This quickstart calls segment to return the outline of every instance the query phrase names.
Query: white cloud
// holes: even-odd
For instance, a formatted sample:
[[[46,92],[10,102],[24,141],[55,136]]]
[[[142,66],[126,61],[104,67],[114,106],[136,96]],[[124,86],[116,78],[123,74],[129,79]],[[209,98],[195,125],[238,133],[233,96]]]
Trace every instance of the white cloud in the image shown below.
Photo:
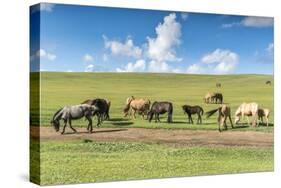
[[[72,70],[68,70],[65,72],[74,72]]]
[[[103,57],[102,58],[104,62],[108,61],[108,59],[109,59],[107,54],[103,54]]]
[[[216,50],[203,56],[201,60],[202,64],[213,65],[209,67],[212,69],[214,69],[214,73],[222,74],[231,73],[234,71],[239,61],[239,55],[229,50],[221,49],[216,49]]]
[[[39,11],[52,12],[55,6],[55,4],[49,3],[41,3],[32,7],[32,13],[38,12]]]
[[[181,17],[184,21],[185,20],[188,18],[188,13],[181,13]]]
[[[95,67],[93,64],[89,64],[91,65],[86,66],[85,71],[86,72],[93,72]]]
[[[171,14],[165,17],[164,16],[164,21],[163,23],[159,23],[155,30],[157,35],[156,38],[153,38],[147,37],[148,43],[148,50],[147,52],[148,56],[151,60],[160,62],[167,61],[178,61],[182,59],[178,58],[177,59],[176,53],[174,47],[180,44],[181,42],[180,38],[181,36],[181,24],[176,21],[176,15],[175,13],[171,13]]]
[[[53,8],[54,8],[55,4],[47,3],[40,3],[40,10],[43,11],[52,12]]]
[[[193,64],[191,65],[187,68],[186,73],[195,74],[199,74],[204,72],[203,67],[198,64]]]
[[[267,17],[257,17],[249,16],[247,17],[246,17],[239,22],[227,23],[222,25],[223,28],[229,28],[237,26],[252,27],[262,28],[263,27],[272,27],[274,25],[274,21],[273,18]]]
[[[156,61],[153,60],[149,62],[148,69],[149,72],[171,72],[171,70],[169,66],[166,62]]]
[[[273,18],[267,17],[252,17],[250,16],[243,19],[241,23],[245,26],[250,27],[269,27],[273,26]]]
[[[83,61],[86,62],[92,62],[94,60],[93,56],[92,56],[89,54],[85,54],[83,57]]]
[[[46,59],[50,61],[54,61],[55,60],[57,56],[56,55],[46,51],[45,49],[40,49],[33,55],[32,55],[30,59],[31,59],[32,62],[35,58],[42,58]]]
[[[138,60],[134,63],[128,63],[125,67],[124,69],[118,68],[115,70],[118,72],[141,72],[145,71],[146,67],[146,63],[145,61],[141,59],[142,60]]]
[[[266,50],[269,54],[273,54],[274,48],[274,44],[273,43],[269,43],[268,48],[267,46]]]
[[[124,43],[123,43],[119,41],[112,40],[108,40],[106,36],[103,36],[105,43],[105,48],[110,50],[113,55],[118,55],[132,57],[137,58],[141,57],[142,53],[142,49],[139,47],[134,45],[133,41],[129,36]]]

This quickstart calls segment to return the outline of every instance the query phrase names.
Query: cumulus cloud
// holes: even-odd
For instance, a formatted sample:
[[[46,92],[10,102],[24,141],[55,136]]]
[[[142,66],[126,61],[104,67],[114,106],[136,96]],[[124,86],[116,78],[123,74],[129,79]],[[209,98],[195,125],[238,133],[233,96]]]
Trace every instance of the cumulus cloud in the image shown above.
[[[148,47],[147,52],[148,56],[151,60],[160,62],[167,61],[177,61],[182,60],[176,56],[176,53],[174,48],[181,43],[180,36],[181,38],[181,24],[176,21],[176,15],[175,13],[171,13],[171,14],[165,17],[164,16],[164,21],[163,23],[159,23],[157,27],[155,28],[156,34],[156,38],[153,38],[147,37],[148,43]]]
[[[198,64],[193,64],[191,65],[187,68],[186,73],[193,74],[199,74],[204,72],[203,67]]]
[[[222,27],[225,28],[229,28],[237,26],[252,27],[260,28],[265,27],[272,27],[274,25],[274,21],[273,18],[269,17],[259,17],[250,16],[246,17],[239,22],[235,22],[223,24]]]
[[[117,72],[141,72],[145,71],[146,67],[146,62],[144,60],[140,59],[141,60],[137,60],[135,63],[131,63],[131,62],[126,65],[123,69],[119,68],[116,69]]]
[[[35,54],[30,57],[31,61],[32,61],[37,58],[40,58],[45,59],[50,61],[54,61],[55,60],[57,56],[55,54],[48,52],[44,49],[39,49]]]
[[[102,58],[104,62],[108,61],[108,55],[107,54],[103,54],[103,57]]]
[[[85,54],[83,57],[83,61],[86,62],[92,62],[94,60],[93,56],[92,56],[89,54]]]
[[[148,69],[149,72],[171,72],[171,70],[168,64],[165,62],[159,61],[155,61],[153,60],[149,62]]]
[[[95,67],[93,64],[89,64],[91,65],[87,65],[85,69],[85,72],[93,72]]]
[[[236,53],[226,49],[217,49],[212,52],[206,54],[202,57],[200,62],[196,64],[193,64],[188,67],[186,71],[187,73],[198,74],[202,73],[215,74],[224,74],[233,73],[237,66],[239,62],[239,55]]]
[[[216,49],[216,50],[203,56],[201,60],[202,63],[207,64],[211,64],[215,66],[214,69],[215,73],[224,74],[228,73],[232,73],[235,69],[239,61],[239,55],[236,53],[229,50],[221,49]]]
[[[134,45],[133,41],[129,36],[124,43],[120,42],[121,41],[112,40],[108,40],[106,36],[103,36],[105,44],[105,48],[110,50],[113,55],[118,55],[132,57],[137,58],[141,57],[142,53],[142,49],[139,47]]]

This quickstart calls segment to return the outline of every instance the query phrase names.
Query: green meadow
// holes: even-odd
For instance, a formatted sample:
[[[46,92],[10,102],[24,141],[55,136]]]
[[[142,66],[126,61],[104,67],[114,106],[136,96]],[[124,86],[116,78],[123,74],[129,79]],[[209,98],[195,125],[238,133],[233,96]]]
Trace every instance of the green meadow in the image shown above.
[[[240,125],[227,131],[259,131],[272,133],[274,129],[273,120],[274,115],[273,108],[273,84],[269,86],[264,83],[268,80],[273,81],[273,77],[268,75],[198,75],[176,74],[128,73],[64,73],[42,72],[40,78],[41,85],[40,89],[40,126],[46,126],[51,128],[50,121],[54,113],[63,106],[79,104],[87,99],[104,98],[111,101],[110,115],[111,119],[103,123],[101,127],[120,128],[126,128],[175,129],[192,129],[217,131],[216,114],[207,120],[203,115],[203,125],[193,125],[187,124],[187,117],[183,114],[181,106],[186,104],[203,106],[204,112],[217,108],[219,104],[203,104],[203,97],[208,92],[222,92],[225,101],[231,108],[233,116],[237,107],[243,102],[257,102],[261,106],[271,110],[269,127],[263,126],[252,128],[245,125]],[[273,171],[273,146],[264,148],[254,147],[210,147],[204,146],[184,147],[175,147],[161,143],[121,141],[103,141],[87,140],[82,138],[77,140],[42,140],[40,144],[40,154],[38,154],[38,142],[31,141],[31,160],[35,163],[30,167],[34,170],[31,176],[31,180],[43,185],[73,183],[96,182],[118,180],[173,177],[178,176],[191,176],[217,174],[268,171]],[[171,101],[174,107],[173,118],[173,123],[169,124],[165,123],[167,116],[163,115],[160,123],[148,122],[137,115],[137,119],[123,118],[123,110],[126,98],[131,96],[147,98],[152,101]],[[83,119],[72,122],[73,127],[86,127],[87,121]],[[31,108],[31,114],[34,119],[39,116],[36,108]],[[217,81],[222,84],[222,88],[216,88]],[[35,76],[31,74],[31,83],[35,82]],[[40,169],[36,162],[40,156]],[[197,118],[195,115],[192,119],[196,122]]]
[[[205,112],[218,107],[220,105],[212,104],[203,104],[203,96],[208,92],[221,92],[224,97],[224,102],[231,106],[233,116],[236,109],[242,102],[257,102],[262,107],[271,109],[270,122],[273,123],[273,87],[265,84],[267,80],[273,80],[273,77],[268,75],[198,75],[176,74],[160,74],[138,73],[57,73],[43,72],[41,75],[41,125],[46,126],[50,126],[50,121],[54,113],[62,106],[79,104],[87,99],[101,98],[105,98],[111,101],[110,115],[112,121],[105,122],[102,127],[134,127],[157,128],[173,128],[196,129],[217,129],[216,119],[216,115],[208,119],[203,118],[203,125],[190,125],[186,124],[187,118],[183,113],[181,106],[185,104],[202,106]],[[152,101],[172,101],[174,108],[173,119],[174,123],[170,124],[163,123],[159,124],[154,123],[149,123],[138,116],[136,120],[123,119],[123,110],[126,99],[131,96],[147,98]],[[245,130],[272,131],[272,126],[268,128],[261,127],[257,128],[243,128],[235,130]],[[73,122],[74,126],[86,126],[87,122],[83,120]],[[222,84],[222,88],[216,88],[215,85],[218,82]],[[162,122],[166,122],[166,116],[162,115]],[[195,121],[197,116],[194,116]]]

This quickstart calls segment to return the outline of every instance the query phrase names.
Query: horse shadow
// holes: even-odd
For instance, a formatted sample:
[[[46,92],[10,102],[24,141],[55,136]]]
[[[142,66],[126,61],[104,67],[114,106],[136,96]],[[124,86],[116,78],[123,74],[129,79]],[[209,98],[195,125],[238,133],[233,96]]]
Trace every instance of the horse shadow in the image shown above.
[[[97,133],[112,132],[127,131],[127,129],[117,129],[103,130],[94,129],[92,133],[95,133],[93,134]],[[82,131],[78,132],[65,132],[64,135],[68,135],[79,134],[77,135],[82,134],[87,134],[90,132],[86,131]]]
[[[112,120],[113,122],[118,121],[116,122],[125,121],[129,121],[129,119],[125,118],[111,118],[108,120],[106,120],[111,122]]]
[[[133,122],[113,122],[112,125],[119,126],[128,126],[134,124]]]

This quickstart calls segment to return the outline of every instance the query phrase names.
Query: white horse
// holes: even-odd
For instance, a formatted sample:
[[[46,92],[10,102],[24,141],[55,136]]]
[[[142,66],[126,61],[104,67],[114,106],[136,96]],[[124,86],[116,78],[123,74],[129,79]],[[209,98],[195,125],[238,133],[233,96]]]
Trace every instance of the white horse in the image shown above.
[[[258,118],[258,104],[254,102],[250,103],[242,103],[238,108],[235,113],[235,124],[237,124],[240,120],[241,115],[243,120],[245,115],[246,117],[247,115],[248,124],[250,124],[249,119],[248,117],[251,116],[253,117],[252,123],[252,127],[253,126],[255,127],[258,122],[257,120]]]
[[[89,123],[87,129],[88,130],[90,134],[91,133],[93,129],[92,124],[92,117],[94,112],[98,110],[98,109],[96,106],[87,104],[79,104],[81,105],[70,106],[66,106],[58,110],[53,116],[51,123],[57,132],[59,131],[60,127],[60,122],[61,118],[64,122],[64,125],[63,130],[60,134],[64,134],[67,123],[68,123],[71,129],[75,132],[78,132],[72,127],[71,122],[71,120],[75,120],[80,119],[84,117],[88,120]]]

